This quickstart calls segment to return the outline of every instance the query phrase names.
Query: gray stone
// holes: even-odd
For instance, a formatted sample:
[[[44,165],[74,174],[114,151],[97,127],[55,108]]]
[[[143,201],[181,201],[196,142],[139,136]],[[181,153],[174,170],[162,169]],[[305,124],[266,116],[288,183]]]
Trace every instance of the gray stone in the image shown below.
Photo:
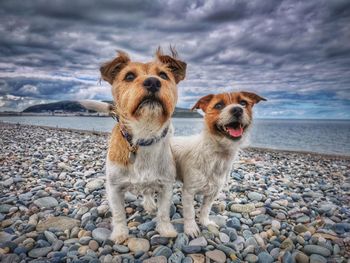
[[[37,258],[46,256],[52,249],[52,247],[43,247],[41,248],[36,248],[29,251],[28,256],[33,258]]]
[[[304,252],[309,255],[313,254],[317,254],[321,255],[325,257],[327,257],[331,255],[331,251],[328,249],[324,247],[316,245],[306,245],[304,248]]]
[[[320,255],[316,254],[312,254],[310,257],[310,263],[327,263],[327,259],[324,257]]]
[[[182,250],[182,247],[186,245],[188,245],[189,241],[189,240],[188,236],[184,233],[179,233],[176,239],[174,244],[173,249],[177,249]]]
[[[181,251],[177,251],[171,255],[168,259],[168,263],[184,263],[185,256]],[[193,260],[189,261],[192,262],[192,261]]]
[[[258,262],[261,263],[270,263],[274,262],[274,258],[268,253],[264,251],[260,253],[259,252],[258,258]]]
[[[156,256],[158,257],[153,257],[146,259],[141,262],[145,263],[167,263],[168,261],[166,257],[162,256]]]
[[[58,239],[57,239],[56,235],[49,231],[44,231],[44,234],[46,238],[50,244],[54,244]]]
[[[208,243],[205,237],[201,236],[202,237],[199,237],[190,241],[188,245],[191,246],[207,246],[208,244]]]
[[[153,252],[153,256],[163,256],[167,258],[169,258],[172,254],[172,250],[168,247],[164,246],[160,245],[162,246],[158,246]]]
[[[55,198],[51,197],[43,197],[34,201],[34,204],[40,208],[53,208],[58,206],[58,202]]]
[[[86,189],[90,192],[92,192],[96,190],[101,189],[104,185],[104,180],[102,179],[93,179],[89,181],[85,186]]]
[[[254,201],[261,201],[263,199],[263,195],[257,192],[249,192],[248,194],[248,198]]]
[[[245,260],[249,263],[254,263],[258,262],[258,257],[256,255],[252,254],[247,254],[247,257],[246,255]]]
[[[230,238],[227,234],[220,232],[219,234],[219,238],[221,242],[226,243],[230,242]]]
[[[255,210],[255,205],[253,204],[232,204],[231,206],[231,210],[232,212],[243,213],[249,213]]]
[[[102,242],[108,239],[111,233],[111,230],[110,230],[106,228],[97,228],[92,231],[92,236],[96,241],[101,242]]]

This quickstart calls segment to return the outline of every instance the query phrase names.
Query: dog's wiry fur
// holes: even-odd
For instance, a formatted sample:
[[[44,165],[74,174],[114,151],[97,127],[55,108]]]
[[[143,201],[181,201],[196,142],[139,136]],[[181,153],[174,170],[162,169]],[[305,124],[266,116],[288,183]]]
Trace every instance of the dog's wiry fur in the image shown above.
[[[171,55],[165,55],[158,49],[155,61],[146,63],[132,62],[126,53],[120,51],[116,58],[102,65],[100,70],[103,79],[111,84],[113,97],[116,104],[115,108],[120,122],[132,136],[134,144],[139,139],[148,139],[161,135],[165,128],[170,127],[167,135],[158,142],[152,145],[138,148],[135,163],[130,163],[129,158],[129,145],[121,133],[119,123],[114,127],[110,139],[106,164],[107,179],[106,183],[107,197],[111,208],[113,231],[110,238],[119,244],[129,237],[124,207],[124,192],[129,191],[145,195],[144,208],[149,211],[154,210],[156,206],[153,200],[154,194],[158,194],[157,230],[162,236],[173,237],[178,235],[170,222],[169,213],[171,201],[172,189],[176,174],[174,161],[170,147],[170,138],[172,134],[170,119],[177,101],[177,83],[185,77],[186,67],[185,63],[177,59],[174,49]],[[150,77],[158,79],[161,83],[161,89],[150,99],[150,93],[144,86],[144,81]],[[132,74],[135,78],[130,81],[126,76]],[[165,74],[167,78],[161,78]]]
[[[203,132],[197,135],[185,137],[173,137],[171,144],[172,149],[176,162],[177,178],[183,182],[182,200],[185,229],[185,233],[193,237],[199,235],[199,229],[195,220],[195,213],[193,202],[195,194],[202,194],[204,197],[200,212],[199,221],[204,227],[215,223],[209,220],[209,215],[213,201],[221,190],[224,185],[233,160],[240,146],[246,137],[252,121],[252,108],[254,104],[265,99],[255,94],[247,92],[238,92],[236,93],[226,93],[214,95],[207,95],[199,100],[193,109],[202,109],[205,113],[205,126]],[[234,122],[238,122],[243,128],[243,133],[241,137],[237,138],[230,137],[226,130],[225,126]],[[236,117],[231,114],[234,107],[238,107],[243,109],[241,117]],[[221,109],[214,108],[218,103],[222,105]],[[239,105],[243,101],[247,102],[246,106]]]

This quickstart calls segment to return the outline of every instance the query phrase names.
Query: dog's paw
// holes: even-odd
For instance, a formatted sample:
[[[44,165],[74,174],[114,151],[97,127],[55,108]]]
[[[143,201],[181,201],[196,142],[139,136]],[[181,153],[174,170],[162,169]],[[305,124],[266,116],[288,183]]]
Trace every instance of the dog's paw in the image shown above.
[[[196,222],[194,220],[192,221],[187,221],[189,222],[185,221],[184,224],[184,232],[188,235],[193,238],[197,237],[200,234],[200,230]]]
[[[116,244],[120,244],[124,242],[128,237],[129,235],[129,231],[127,227],[127,226],[124,225],[120,226],[116,225],[118,226],[115,226],[113,231],[112,232],[110,236],[110,240],[114,241]]]
[[[220,228],[214,221],[210,220],[207,218],[200,218],[199,221],[202,226],[209,227],[207,226],[211,225],[217,228]]]
[[[156,230],[161,236],[166,237],[172,238],[177,236],[177,232],[173,226],[170,222],[161,222],[157,224]]]
[[[149,196],[145,196],[143,201],[142,204],[144,208],[148,213],[153,214],[156,212],[157,208],[157,206],[154,200],[155,199]]]

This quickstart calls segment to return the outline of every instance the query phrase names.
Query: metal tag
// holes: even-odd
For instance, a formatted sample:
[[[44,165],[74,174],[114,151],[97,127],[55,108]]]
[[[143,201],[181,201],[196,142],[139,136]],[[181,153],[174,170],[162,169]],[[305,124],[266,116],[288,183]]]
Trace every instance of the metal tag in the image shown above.
[[[128,160],[129,158],[129,163],[132,164],[135,162],[136,158],[136,152],[129,151]]]

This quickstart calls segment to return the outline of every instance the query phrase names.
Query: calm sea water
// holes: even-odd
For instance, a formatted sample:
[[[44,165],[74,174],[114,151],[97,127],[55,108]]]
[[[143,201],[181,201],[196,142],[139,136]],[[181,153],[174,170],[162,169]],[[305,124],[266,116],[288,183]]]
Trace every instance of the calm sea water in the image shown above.
[[[250,138],[250,146],[287,150],[308,151],[322,153],[346,155],[350,157],[350,121],[344,120],[260,120],[255,120]],[[1,116],[0,121],[26,124],[50,126],[54,127],[101,131],[110,132],[115,122],[112,118],[84,117],[68,117],[46,116]],[[203,126],[203,119],[174,118],[173,123],[175,130],[175,135],[188,135],[200,132]]]

